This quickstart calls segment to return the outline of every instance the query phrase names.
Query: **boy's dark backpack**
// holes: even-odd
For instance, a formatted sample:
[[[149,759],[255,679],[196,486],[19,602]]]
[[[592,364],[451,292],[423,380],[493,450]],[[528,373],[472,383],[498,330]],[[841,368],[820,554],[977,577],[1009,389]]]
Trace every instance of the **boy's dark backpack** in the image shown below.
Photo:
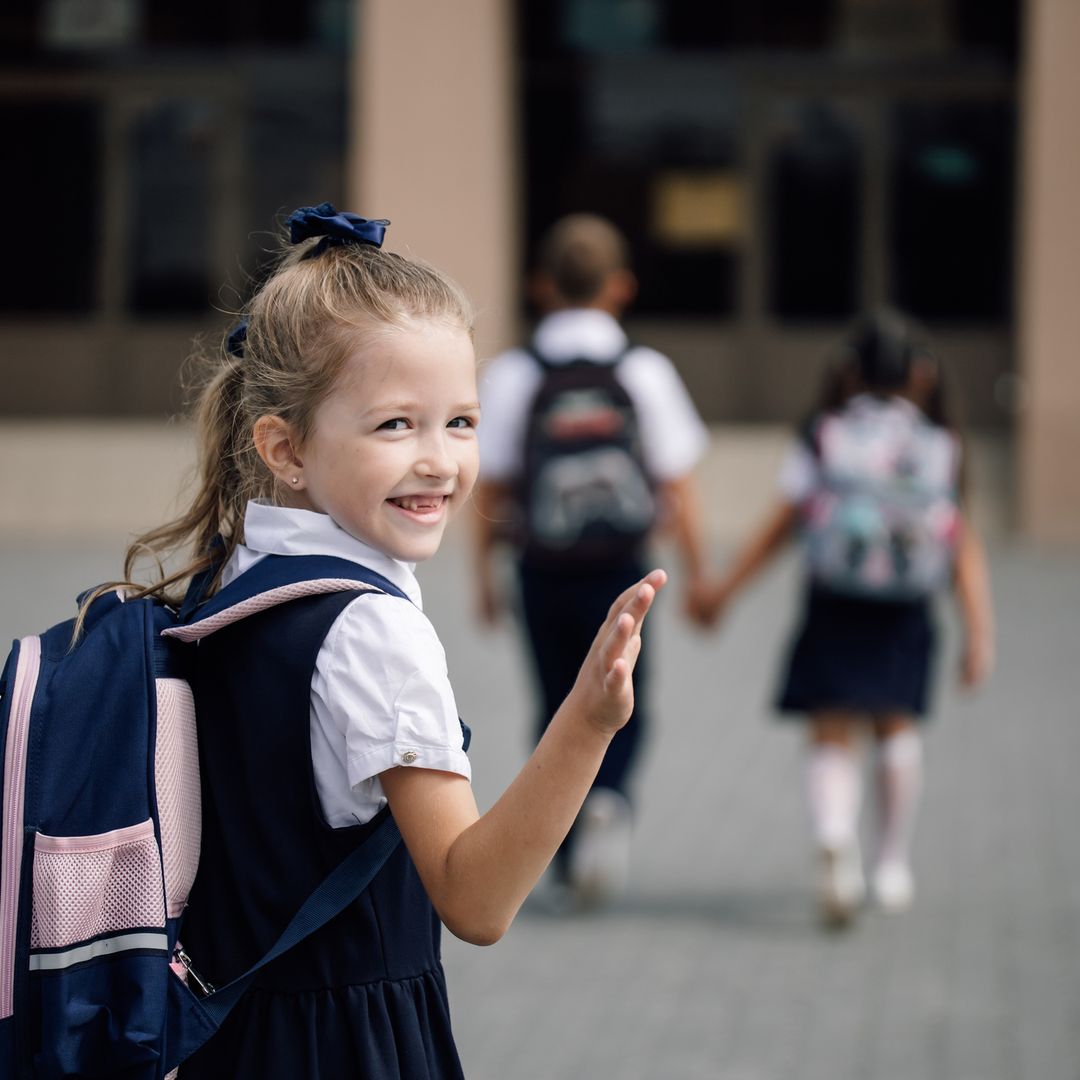
[[[635,558],[656,518],[656,503],[643,456],[638,420],[631,398],[615,374],[625,352],[612,363],[580,359],[554,365],[533,349],[532,355],[543,370],[543,378],[532,402],[525,429],[522,479],[518,496],[523,557],[529,563],[569,568],[611,565]]]
[[[200,582],[179,614],[153,598],[127,599],[113,590],[92,601],[75,645],[73,619],[15,643],[0,677],[0,770],[4,779],[0,831],[0,1075],[6,1078],[113,1077],[162,1080],[216,1031],[257,970],[330,920],[360,893],[401,839],[390,816],[313,892],[270,950],[250,970],[221,989],[204,986],[178,943],[186,900],[199,863],[201,805],[195,709],[187,678],[199,638],[267,606],[332,592],[371,590],[404,595],[379,575],[346,560],[318,557],[268,557],[195,611]]]

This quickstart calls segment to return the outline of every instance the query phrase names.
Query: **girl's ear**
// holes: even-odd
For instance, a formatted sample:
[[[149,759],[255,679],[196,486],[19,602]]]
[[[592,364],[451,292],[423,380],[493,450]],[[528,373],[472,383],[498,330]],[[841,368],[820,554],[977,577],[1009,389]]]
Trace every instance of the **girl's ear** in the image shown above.
[[[276,415],[264,415],[257,420],[253,429],[253,440],[257,452],[264,463],[286,490],[298,491],[304,487],[303,463],[292,427],[282,418]]]

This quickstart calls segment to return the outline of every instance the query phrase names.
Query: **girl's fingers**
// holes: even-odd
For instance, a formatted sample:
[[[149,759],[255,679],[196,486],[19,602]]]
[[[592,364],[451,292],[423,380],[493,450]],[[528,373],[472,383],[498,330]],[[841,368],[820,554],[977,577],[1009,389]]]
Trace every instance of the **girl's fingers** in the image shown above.
[[[610,672],[624,659],[632,672],[641,649],[640,627],[629,612],[623,612],[610,633],[603,642],[601,652],[601,660],[604,672]]]
[[[657,591],[666,583],[667,575],[663,570],[654,570],[620,594],[610,608],[608,614],[593,643],[589,655],[597,656],[606,675],[610,675],[618,658],[626,655],[631,639],[639,637],[643,620],[651,606]],[[640,647],[639,639],[637,644],[629,655],[629,668],[633,669]]]
[[[618,658],[605,676],[604,685],[605,692],[609,695],[614,696],[621,692],[630,679],[632,667],[622,658]]]
[[[610,622],[635,599],[640,589],[645,585],[650,586],[653,591],[653,595],[663,587],[667,580],[667,573],[661,569],[653,569],[641,579],[623,591],[610,606],[606,622]],[[649,603],[651,604],[652,597],[650,596]]]
[[[634,618],[634,634],[640,634],[643,622],[656,597],[656,587],[644,580],[632,597],[624,610]]]

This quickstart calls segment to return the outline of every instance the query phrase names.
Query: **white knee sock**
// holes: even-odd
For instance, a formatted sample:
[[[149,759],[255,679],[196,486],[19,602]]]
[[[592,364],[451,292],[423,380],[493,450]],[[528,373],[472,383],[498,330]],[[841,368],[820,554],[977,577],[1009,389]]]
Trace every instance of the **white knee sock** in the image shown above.
[[[852,844],[856,839],[858,818],[861,800],[861,780],[858,756],[852,749],[832,743],[812,744],[806,763],[806,782],[811,821],[814,837],[819,846],[831,850],[839,850]]]
[[[922,788],[923,772],[923,757],[921,736],[916,730],[908,728],[886,738],[879,745],[878,774],[880,797],[880,810],[878,862],[908,862],[913,829]]]

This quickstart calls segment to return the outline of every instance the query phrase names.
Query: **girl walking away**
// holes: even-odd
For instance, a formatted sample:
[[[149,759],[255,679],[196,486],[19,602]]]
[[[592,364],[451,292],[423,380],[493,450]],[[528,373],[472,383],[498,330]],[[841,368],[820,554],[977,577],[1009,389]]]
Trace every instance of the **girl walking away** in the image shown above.
[[[819,901],[825,921],[842,926],[854,916],[866,893],[857,830],[861,799],[860,736],[868,731],[875,741],[879,826],[871,882],[874,899],[886,912],[905,910],[915,895],[909,849],[924,772],[919,724],[925,714],[936,645],[932,609],[935,594],[952,586],[965,628],[961,677],[971,687],[989,675],[993,654],[991,602],[983,549],[966,513],[960,439],[949,420],[937,360],[908,319],[886,309],[861,320],[845,342],[844,357],[816,411],[789,452],[780,475],[780,499],[761,529],[739,551],[712,596],[716,614],[799,532],[806,555],[805,609],[790,651],[778,709],[805,717],[809,725],[806,783],[812,829],[821,860]]]
[[[643,620],[666,575],[655,570],[616,597],[572,689],[528,763],[491,810],[479,815],[443,649],[423,611],[413,565],[436,554],[447,522],[469,497],[477,472],[477,395],[470,305],[458,287],[435,268],[380,249],[387,222],[366,220],[324,205],[299,210],[289,219],[292,246],[253,298],[199,399],[200,485],[187,514],[139,539],[128,553],[127,577],[141,552],[188,562],[143,590],[179,602],[188,582],[209,570],[210,594],[285,557],[318,557],[355,565],[380,588],[348,594],[327,617],[326,596],[293,600],[223,626],[199,641],[191,679],[199,725],[204,817],[201,860],[182,931],[183,945],[202,981],[221,987],[263,956],[315,884],[391,815],[404,839],[359,899],[321,929],[263,969],[215,1036],[180,1068],[182,1078],[442,1078],[462,1076],[451,1032],[439,947],[440,921],[464,940],[484,945],[500,938],[574,821],[612,738],[633,710],[632,678]]]

